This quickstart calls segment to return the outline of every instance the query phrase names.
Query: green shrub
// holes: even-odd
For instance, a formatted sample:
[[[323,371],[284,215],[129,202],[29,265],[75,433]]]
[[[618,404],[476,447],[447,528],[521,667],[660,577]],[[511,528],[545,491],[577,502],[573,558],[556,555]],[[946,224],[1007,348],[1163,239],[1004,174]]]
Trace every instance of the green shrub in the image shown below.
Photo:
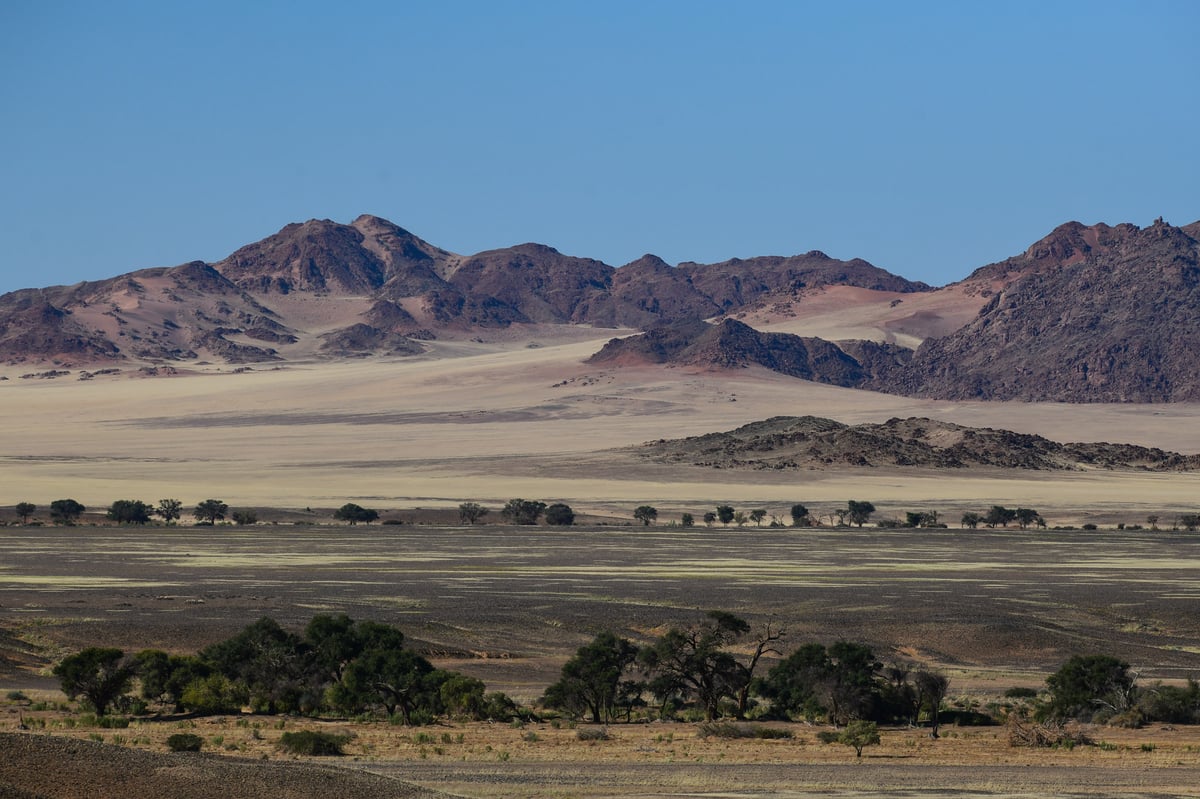
[[[344,754],[343,747],[350,740],[350,736],[309,730],[304,730],[295,732],[285,732],[280,738],[280,748],[291,754],[315,756],[339,756]]]
[[[200,752],[205,741],[198,735],[187,733],[180,733],[169,736],[166,742],[169,749],[173,752]]]

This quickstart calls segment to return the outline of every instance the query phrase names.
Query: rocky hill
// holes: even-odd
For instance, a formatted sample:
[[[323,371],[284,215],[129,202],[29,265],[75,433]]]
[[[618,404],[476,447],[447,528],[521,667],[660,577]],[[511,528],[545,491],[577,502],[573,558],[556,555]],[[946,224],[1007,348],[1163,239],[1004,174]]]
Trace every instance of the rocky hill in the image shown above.
[[[1200,467],[1200,455],[1186,455],[1133,445],[1101,443],[1058,443],[1042,437],[988,428],[972,428],[925,418],[892,419],[880,424],[847,425],[827,418],[782,416],[746,425],[734,430],[681,439],[655,441],[640,447],[637,454],[657,461],[723,468],[772,469],[818,469],[837,466],[880,467],[963,468],[991,467],[1036,470],[1127,469],[1158,471],[1194,470]]]
[[[423,353],[431,339],[466,339],[518,325],[587,325],[648,331],[644,336],[610,344],[595,357],[599,363],[644,362],[725,368],[756,364],[804,379],[929,398],[1086,402],[1200,401],[1200,222],[1176,228],[1160,220],[1150,226],[1065,223],[1015,257],[982,267],[943,291],[905,280],[860,260],[838,261],[820,252],[672,266],[650,254],[619,268],[531,243],[464,256],[439,248],[386,220],[363,215],[348,225],[320,219],[291,225],[212,264],[200,262],[133,272],[107,280],[13,292],[0,297],[0,361],[15,364],[166,366],[196,361],[244,363]],[[887,340],[920,347],[913,351],[889,342],[839,341],[761,331],[730,321],[735,315],[804,332],[804,313],[842,314],[828,297],[848,297],[842,338]],[[724,322],[700,328],[700,318]]]
[[[104,281],[14,292],[0,297],[0,359],[10,363],[41,362],[72,364],[130,360],[154,363],[202,359],[233,362],[370,354],[401,354],[422,351],[416,341],[521,323],[570,324],[641,328],[680,319],[714,316],[772,296],[791,297],[807,288],[841,284],[906,292],[928,291],[928,286],[899,278],[860,260],[841,262],[816,251],[788,258],[768,257],[708,265],[689,263],[673,267],[650,255],[619,269],[593,259],[569,257],[548,246],[531,243],[464,256],[444,250],[379,217],[362,216],[347,225],[319,219],[291,225],[216,262],[143,270]],[[298,314],[296,296],[307,304]]]
[[[741,368],[754,365],[806,380],[848,387],[860,386],[875,373],[863,363],[874,365],[877,358],[886,358],[885,353],[892,353],[892,359],[907,357],[908,350],[872,342],[853,342],[853,348],[860,358],[853,357],[841,347],[819,338],[777,333],[763,333],[735,320],[726,319],[714,325],[695,318],[657,326],[641,334],[609,341],[602,350],[589,359],[589,363],[621,365],[648,363],[722,369]]]
[[[931,398],[1085,402],[1200,401],[1200,241],[1196,239],[1197,224],[1178,229],[1159,220],[1149,228],[1065,225],[1034,245],[1024,256],[979,270],[969,279],[1002,279],[1003,284],[972,322],[951,335],[924,341],[906,366],[880,375],[872,387],[890,392]]]

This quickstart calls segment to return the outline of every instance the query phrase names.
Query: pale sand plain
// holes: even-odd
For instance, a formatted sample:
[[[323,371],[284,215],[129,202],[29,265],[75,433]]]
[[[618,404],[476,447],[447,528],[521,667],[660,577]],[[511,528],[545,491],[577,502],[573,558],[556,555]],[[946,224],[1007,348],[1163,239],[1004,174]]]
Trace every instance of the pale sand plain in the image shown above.
[[[55,379],[21,379],[28,367],[5,367],[0,390],[0,473],[8,503],[72,497],[94,509],[117,499],[178,497],[188,504],[214,496],[234,506],[335,507],[349,500],[380,508],[453,506],[465,499],[497,504],[515,496],[568,502],[581,511],[627,518],[632,505],[655,502],[663,513],[704,511],[716,501],[760,505],[782,514],[794,502],[833,507],[853,498],[872,500],[885,512],[917,508],[957,509],[999,503],[1054,510],[1053,524],[1085,520],[1144,521],[1145,514],[1194,511],[1200,497],[1200,475],[1098,471],[1050,473],[874,469],[774,471],[735,471],[650,463],[626,449],[650,440],[708,433],[779,415],[816,415],[854,423],[918,416],[1038,434],[1060,441],[1116,441],[1200,453],[1200,405],[1095,405],[929,401],[820,385],[753,368],[715,372],[685,368],[599,366],[584,363],[614,332],[573,327],[566,337],[537,328],[517,329],[494,342],[434,342],[428,357],[259,365],[237,374],[233,365],[208,365],[178,376],[137,378],[132,369],[82,382],[73,374]]]

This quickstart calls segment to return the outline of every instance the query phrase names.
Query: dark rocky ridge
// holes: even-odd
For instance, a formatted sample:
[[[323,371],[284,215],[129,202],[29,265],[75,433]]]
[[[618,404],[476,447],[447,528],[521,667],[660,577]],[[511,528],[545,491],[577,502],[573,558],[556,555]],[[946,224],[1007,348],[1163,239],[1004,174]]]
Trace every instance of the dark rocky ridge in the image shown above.
[[[1198,225],[1178,228],[1159,221],[1143,230],[1131,225],[1083,227],[1074,223],[1062,226],[1022,257],[977,271],[974,276],[1017,275],[989,301],[973,321],[952,335],[924,341],[906,366],[881,375],[870,387],[893,393],[934,398],[1082,402],[1200,401],[1200,244],[1194,236]]]
[[[871,376],[860,362],[837,346],[823,339],[776,333],[762,333],[736,320],[726,319],[714,326],[694,318],[655,327],[642,334],[609,341],[602,350],[589,359],[589,363],[606,364],[648,363],[718,368],[739,368],[755,365],[801,379],[847,387],[860,386]],[[863,350],[873,352],[888,346],[859,342]]]
[[[1200,469],[1200,455],[1187,455],[1133,445],[1102,443],[1058,443],[1036,435],[986,428],[972,428],[925,418],[893,419],[883,423],[850,426],[827,418],[781,416],[743,426],[731,431],[646,444],[637,451],[641,456],[661,461],[722,468],[776,469],[818,469],[837,466],[872,467],[973,468],[986,467],[1035,470],[1075,470],[1091,468],[1178,471]]]

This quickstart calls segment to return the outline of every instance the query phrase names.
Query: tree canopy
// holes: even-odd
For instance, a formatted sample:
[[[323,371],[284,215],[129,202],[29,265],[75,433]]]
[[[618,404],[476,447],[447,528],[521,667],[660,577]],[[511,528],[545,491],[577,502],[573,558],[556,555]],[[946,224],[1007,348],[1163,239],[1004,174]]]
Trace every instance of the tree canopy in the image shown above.
[[[509,500],[501,511],[502,517],[511,524],[526,525],[535,525],[548,507],[545,503],[537,501],[530,501],[519,498]]]
[[[648,505],[641,505],[635,509],[633,515],[635,519],[641,521],[645,527],[650,525],[657,519],[658,511],[655,507]]]
[[[572,658],[563,666],[559,680],[545,690],[544,703],[549,707],[558,708],[578,717],[586,715],[595,723],[612,721],[622,700],[627,703],[641,691],[641,685],[632,681],[623,679],[637,657],[638,648],[626,639],[620,638],[610,631],[600,632],[589,644],[580,648]]]
[[[193,512],[193,516],[197,521],[211,525],[215,525],[216,521],[223,520],[228,512],[228,505],[221,500],[209,498],[198,503]]]
[[[460,520],[473,525],[489,513],[489,509],[476,502],[463,502],[458,507],[458,511]]]
[[[119,648],[89,647],[76,654],[65,657],[53,670],[53,674],[59,678],[63,692],[72,699],[82,695],[94,710],[97,716],[104,716],[110,707],[128,691],[135,673],[135,668]]]
[[[153,508],[146,503],[139,500],[118,500],[113,502],[107,511],[106,516],[109,520],[122,524],[144,524],[150,521]]]
[[[360,523],[369,524],[379,518],[379,514],[376,510],[368,509],[354,503],[346,503],[335,511],[334,516],[336,520],[348,522],[351,526]]]
[[[1046,680],[1051,699],[1041,708],[1041,715],[1053,719],[1076,719],[1090,722],[1099,712],[1108,715],[1122,712],[1131,707],[1135,698],[1135,677],[1129,673],[1129,664],[1109,655],[1074,655]]]
[[[545,518],[547,524],[557,526],[569,526],[574,524],[575,515],[572,509],[569,505],[562,503],[555,503],[548,506],[545,510]]]
[[[745,620],[726,612],[710,611],[704,624],[685,629],[673,628],[639,653],[639,661],[652,676],[648,687],[661,700],[694,698],[709,721],[718,717],[722,699],[734,699],[742,686],[745,675],[734,655],[725,648],[751,629]]]
[[[182,500],[170,498],[159,499],[158,505],[154,512],[168,524],[181,518],[183,506]]]
[[[869,520],[871,515],[875,512],[876,508],[871,502],[866,501],[849,500],[847,506],[847,518],[851,523],[861,527]]]
[[[74,524],[79,517],[87,508],[75,500],[67,498],[55,500],[50,504],[50,511],[52,520],[57,523],[68,525]]]
[[[19,502],[14,506],[14,510],[21,520],[22,524],[28,523],[30,517],[36,512],[37,508],[35,504],[28,502]]]

